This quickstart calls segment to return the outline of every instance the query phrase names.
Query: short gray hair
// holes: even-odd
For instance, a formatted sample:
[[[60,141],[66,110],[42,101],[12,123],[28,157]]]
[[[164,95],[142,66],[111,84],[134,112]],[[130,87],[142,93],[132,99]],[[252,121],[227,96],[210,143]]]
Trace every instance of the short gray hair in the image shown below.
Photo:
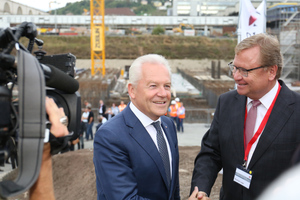
[[[147,63],[156,64],[160,64],[164,66],[165,66],[168,71],[170,76],[170,81],[171,79],[171,69],[168,62],[163,56],[155,54],[148,54],[139,57],[135,60],[134,60],[129,69],[129,83],[133,85],[133,86],[137,86],[138,82],[141,78],[142,68],[143,64]]]

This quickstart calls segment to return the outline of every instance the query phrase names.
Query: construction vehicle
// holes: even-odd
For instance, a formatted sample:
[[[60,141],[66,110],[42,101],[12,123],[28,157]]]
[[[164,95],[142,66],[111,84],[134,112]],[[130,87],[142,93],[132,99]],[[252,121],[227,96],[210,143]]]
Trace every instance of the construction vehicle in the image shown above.
[[[188,24],[180,23],[179,27],[173,28],[173,32],[176,33],[184,33],[184,30],[194,30],[194,26],[190,24]]]
[[[90,15],[90,14],[89,10],[88,10],[84,8],[83,11],[83,15]]]

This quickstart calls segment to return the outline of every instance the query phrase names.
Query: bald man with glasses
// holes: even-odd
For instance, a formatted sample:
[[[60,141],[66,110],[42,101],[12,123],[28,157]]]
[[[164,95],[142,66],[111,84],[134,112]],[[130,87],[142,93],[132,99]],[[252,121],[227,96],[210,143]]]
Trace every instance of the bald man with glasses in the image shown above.
[[[200,151],[195,160],[191,191],[195,188],[199,191],[196,195],[195,191],[190,199],[200,196],[204,199],[210,194],[211,190],[219,171],[223,168],[223,178],[222,187],[220,193],[220,199],[225,200],[251,200],[256,199],[267,186],[284,171],[289,168],[291,159],[293,154],[300,142],[300,95],[290,90],[280,78],[283,65],[283,61],[278,40],[273,36],[265,34],[258,34],[243,40],[236,46],[234,60],[228,64],[232,72],[233,77],[236,83],[236,90],[231,91],[221,95],[219,99],[213,121],[210,128],[203,138]]]

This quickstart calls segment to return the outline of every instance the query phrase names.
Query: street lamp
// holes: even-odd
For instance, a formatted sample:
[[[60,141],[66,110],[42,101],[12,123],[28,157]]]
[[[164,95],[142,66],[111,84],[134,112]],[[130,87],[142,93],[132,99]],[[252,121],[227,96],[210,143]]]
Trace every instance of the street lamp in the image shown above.
[[[57,23],[56,12],[57,12],[55,8],[55,34],[57,31]],[[56,1],[52,1],[50,2],[49,3],[49,9],[51,13],[51,3],[53,3],[60,4]]]

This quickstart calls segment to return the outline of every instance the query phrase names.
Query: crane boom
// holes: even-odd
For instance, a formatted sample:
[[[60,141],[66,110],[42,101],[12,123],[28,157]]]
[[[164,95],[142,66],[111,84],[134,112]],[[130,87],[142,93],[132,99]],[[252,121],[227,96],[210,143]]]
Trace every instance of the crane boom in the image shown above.
[[[105,15],[104,10],[105,12],[104,5],[104,0],[90,0],[90,5],[91,27],[91,40],[90,38],[91,44],[91,75],[94,76],[97,71],[101,73],[104,77],[105,75],[105,30],[104,17]]]

